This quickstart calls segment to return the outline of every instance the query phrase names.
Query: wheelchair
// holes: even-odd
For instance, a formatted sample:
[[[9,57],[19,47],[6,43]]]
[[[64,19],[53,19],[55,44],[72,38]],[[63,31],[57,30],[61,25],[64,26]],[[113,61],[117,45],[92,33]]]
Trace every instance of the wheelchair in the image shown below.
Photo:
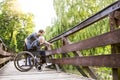
[[[46,64],[45,58],[45,54],[44,56],[40,54],[40,51],[31,50],[27,50],[26,44],[25,46],[24,44],[25,49],[24,47],[24,51],[18,53],[15,58],[14,61],[14,65],[16,69],[22,72],[25,72],[31,70],[35,65],[36,69],[37,69],[41,71],[41,67],[45,62]]]

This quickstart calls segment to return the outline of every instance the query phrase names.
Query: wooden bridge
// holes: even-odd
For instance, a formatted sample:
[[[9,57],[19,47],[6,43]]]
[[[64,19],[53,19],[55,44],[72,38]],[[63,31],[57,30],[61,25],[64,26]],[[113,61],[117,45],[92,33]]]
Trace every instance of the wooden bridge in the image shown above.
[[[44,70],[40,71],[39,71],[35,69],[30,70],[32,71],[26,72],[21,72],[16,69],[15,69],[14,65],[12,61],[10,61],[10,62],[5,65],[5,66],[0,69],[0,80],[94,80],[92,79],[88,78],[90,79],[77,75],[68,73],[60,72],[57,71],[53,69],[44,68]]]
[[[52,47],[47,47],[46,52],[46,54],[49,60],[48,59],[48,63],[52,63],[58,71],[61,71],[62,65],[71,65],[75,66],[78,71],[80,72],[83,77],[87,77],[87,78],[83,78],[79,76],[65,73],[61,72],[62,73],[57,73],[55,70],[47,69],[44,71],[40,72],[33,70],[32,70],[29,72],[22,73],[15,70],[13,65],[12,64],[13,62],[6,63],[12,58],[9,56],[13,55],[8,52],[4,50],[6,50],[1,39],[0,43],[1,41],[0,56],[0,66],[6,65],[0,69],[0,80],[8,80],[12,79],[17,80],[22,79],[26,80],[27,79],[33,79],[38,80],[36,79],[43,80],[79,80],[88,80],[97,79],[97,75],[95,73],[92,69],[92,67],[96,66],[97,67],[108,67],[112,69],[112,76],[113,80],[120,80],[120,38],[120,28],[119,30],[120,24],[120,2],[119,0],[105,8],[94,15],[90,17],[74,27],[63,33],[57,36],[50,40],[48,41],[52,43],[53,43],[56,41],[61,40],[63,45],[59,48],[55,49],[50,48]],[[109,18],[110,26],[110,31],[94,37],[89,38],[85,40],[80,41],[75,43],[70,42],[69,37],[71,35],[103,19],[105,18],[107,17]],[[104,46],[108,46],[106,45],[111,45],[111,53],[106,55],[86,56],[82,56],[82,54],[80,54],[80,51]],[[62,58],[58,59],[53,56],[58,54],[62,54]],[[75,57],[70,57],[68,53],[67,55],[68,52],[73,52],[74,56]],[[91,79],[87,79],[89,78],[93,78]]]

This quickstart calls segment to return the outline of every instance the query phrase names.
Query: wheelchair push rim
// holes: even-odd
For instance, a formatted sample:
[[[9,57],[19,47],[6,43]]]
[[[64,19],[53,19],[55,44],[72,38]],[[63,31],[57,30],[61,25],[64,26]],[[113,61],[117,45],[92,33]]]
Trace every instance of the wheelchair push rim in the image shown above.
[[[23,51],[19,53],[18,54],[15,58],[14,61],[14,65],[16,69],[22,72],[25,72],[31,70],[35,64],[35,59],[32,53],[27,51]]]

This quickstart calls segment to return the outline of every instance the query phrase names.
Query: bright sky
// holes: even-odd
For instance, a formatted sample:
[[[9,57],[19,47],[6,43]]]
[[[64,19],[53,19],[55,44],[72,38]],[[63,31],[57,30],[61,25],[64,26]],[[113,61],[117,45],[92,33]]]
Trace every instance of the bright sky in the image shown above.
[[[18,0],[18,2],[19,2],[21,6],[23,11],[26,12],[30,12],[34,14],[35,18],[35,20],[34,21],[36,26],[35,27],[35,31],[38,31],[40,29],[44,29],[44,31],[46,27],[50,25],[51,25],[51,24],[54,19],[55,17],[56,19],[56,15],[53,7],[53,0]]]

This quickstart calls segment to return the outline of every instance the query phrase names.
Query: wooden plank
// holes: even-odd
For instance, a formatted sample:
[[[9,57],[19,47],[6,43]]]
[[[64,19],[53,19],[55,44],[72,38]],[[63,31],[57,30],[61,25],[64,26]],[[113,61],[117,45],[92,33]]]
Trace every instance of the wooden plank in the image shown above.
[[[0,37],[0,49],[2,49],[6,51],[7,49],[7,47],[4,43],[2,39]]]
[[[61,72],[60,66],[57,64],[51,64],[55,67],[53,68],[57,68],[55,69],[59,72]],[[51,46],[46,46],[47,51],[48,50],[51,50]],[[54,55],[52,55],[50,56],[48,57],[54,59]]]
[[[82,68],[80,66],[75,66],[79,72],[84,76],[88,77],[88,75],[82,70],[85,69],[93,79],[97,79],[96,75],[94,73],[87,65],[86,67],[82,66]],[[65,45],[72,44],[72,42],[69,41],[69,39],[67,37],[63,37],[62,40]],[[80,53],[80,51],[73,51],[73,53],[75,56],[80,57],[80,56],[84,56]],[[84,68],[82,69],[82,68]],[[70,57],[70,56],[69,56]]]
[[[75,66],[78,71],[85,77],[89,77],[85,72],[80,66]],[[91,78],[95,79],[97,78],[93,77]]]
[[[15,70],[14,63],[12,62],[7,63],[4,67],[3,66],[0,70],[0,80],[94,80],[90,78],[86,78],[79,75],[69,73],[61,72],[57,72],[56,70],[52,69],[44,68],[44,70],[40,71],[36,70],[35,68],[27,72],[21,72],[16,69]]]
[[[80,66],[75,66],[78,71],[83,75],[81,76],[87,77],[88,77],[88,76]],[[61,58],[65,58],[66,57],[67,59],[67,56],[71,57],[67,54],[62,54],[65,56]],[[64,65],[63,64],[63,66],[64,66]],[[64,71],[65,73],[65,70]]]
[[[61,64],[65,64],[79,66],[77,65],[86,66],[91,66],[106,67],[119,68],[120,66],[120,60],[119,62],[120,58],[120,54],[111,54],[107,55],[103,55],[93,56],[79,57],[69,58],[57,59],[53,59],[49,61],[52,63]]]
[[[12,57],[8,57],[6,58],[0,58],[0,64],[2,64],[10,60],[11,58]]]
[[[7,52],[2,49],[2,43],[0,43],[0,58],[2,58],[12,56],[11,53]]]
[[[85,69],[93,79],[97,79],[97,77],[90,67],[88,66],[82,66],[84,70]],[[75,51],[73,52],[74,54],[75,55],[80,57],[83,56],[80,52],[81,51]]]
[[[84,69],[88,72],[91,77],[91,78],[96,79],[97,79],[97,77],[95,73],[94,71],[93,73],[93,68],[91,68],[88,66],[83,66],[83,70]]]
[[[0,58],[8,57],[13,56],[11,53],[1,50],[0,51]]]
[[[84,21],[74,27],[63,33],[55,37],[50,40],[49,41],[49,42],[53,42],[62,38],[63,37],[69,36],[70,35],[88,26],[96,22],[110,14],[112,12],[116,10],[120,9],[120,1],[118,1],[114,3],[105,8],[94,15],[90,17]]]
[[[112,44],[120,43],[120,29],[119,29],[112,31],[98,36],[85,40],[81,41],[76,43],[70,44],[63,46],[62,47],[57,49],[51,50],[46,51],[46,55],[50,55],[58,53],[59,54],[60,53],[64,53],[74,51],[85,50],[86,49],[93,48],[97,47],[104,46]]]

